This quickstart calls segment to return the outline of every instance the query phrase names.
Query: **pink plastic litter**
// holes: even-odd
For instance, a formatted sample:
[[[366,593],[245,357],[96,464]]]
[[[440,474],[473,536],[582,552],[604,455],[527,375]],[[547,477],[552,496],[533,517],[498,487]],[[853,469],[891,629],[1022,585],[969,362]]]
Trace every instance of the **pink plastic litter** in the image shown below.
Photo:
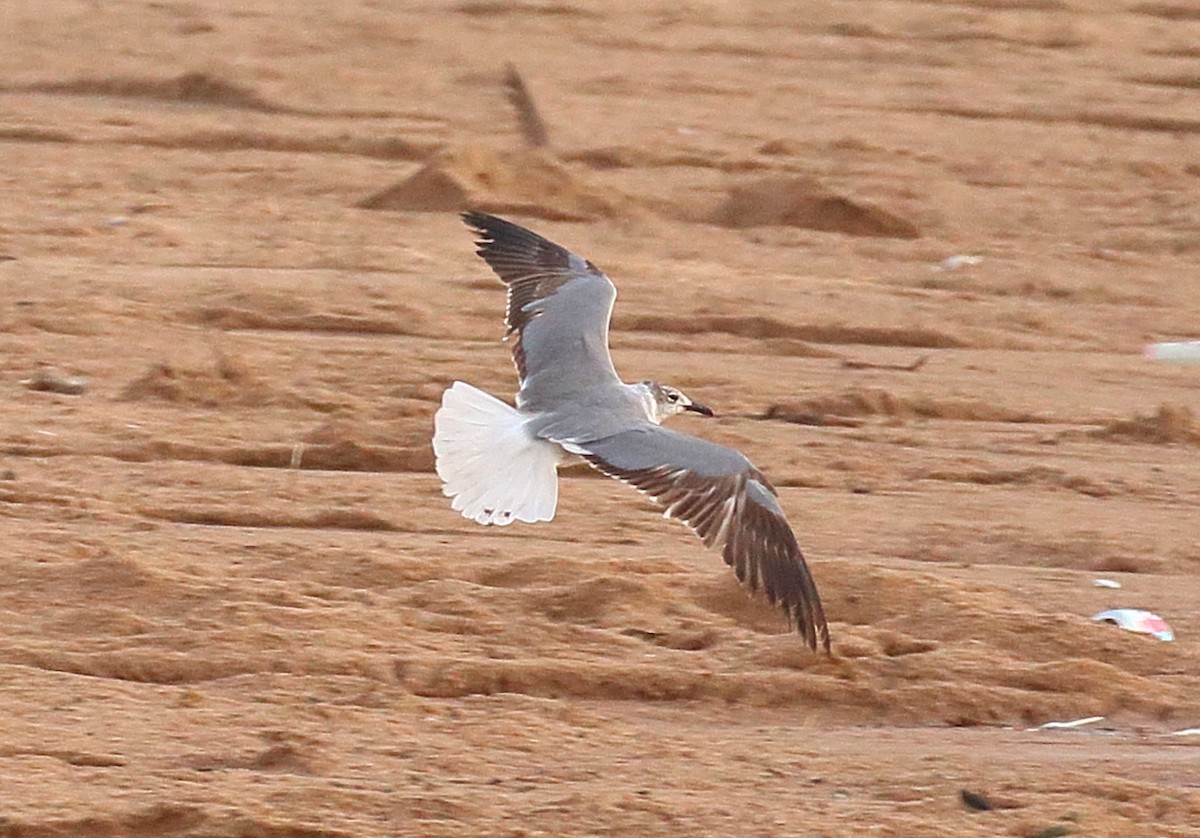
[[[1119,608],[1104,611],[1092,616],[1094,621],[1110,622],[1125,630],[1137,633],[1148,634],[1164,641],[1174,641],[1174,632],[1163,618],[1152,612],[1140,609]]]

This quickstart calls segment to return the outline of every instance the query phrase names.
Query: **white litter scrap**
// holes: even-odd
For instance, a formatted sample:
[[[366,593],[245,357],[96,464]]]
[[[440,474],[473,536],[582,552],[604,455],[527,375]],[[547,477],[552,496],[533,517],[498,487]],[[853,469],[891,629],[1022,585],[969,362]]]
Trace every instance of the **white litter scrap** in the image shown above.
[[[983,257],[966,254],[957,254],[948,257],[941,261],[938,266],[941,270],[948,271],[953,271],[964,267],[976,265],[983,261]]]
[[[1145,357],[1152,360],[1166,361],[1184,363],[1200,363],[1200,340],[1192,341],[1152,343],[1145,347]]]
[[[1094,586],[1099,588],[1114,589],[1119,589],[1122,587],[1120,583],[1114,580],[1103,578],[1099,578],[1093,581]]]
[[[1093,716],[1067,721],[1053,721],[1047,722],[1032,730],[1052,730],[1075,729],[1091,725],[1104,720],[1104,716]]]

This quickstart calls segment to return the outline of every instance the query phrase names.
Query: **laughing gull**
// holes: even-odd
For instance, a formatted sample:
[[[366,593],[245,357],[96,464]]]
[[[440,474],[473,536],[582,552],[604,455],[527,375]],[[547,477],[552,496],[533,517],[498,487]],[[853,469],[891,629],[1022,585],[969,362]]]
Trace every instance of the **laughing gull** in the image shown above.
[[[483,525],[552,520],[557,506],[557,467],[581,458],[598,471],[632,486],[666,507],[664,515],[683,522],[733,567],[739,580],[780,607],[811,648],[830,649],[829,632],[817,589],[772,485],[744,455],[730,448],[660,427],[664,418],[687,411],[711,417],[714,413],[677,389],[656,382],[622,383],[615,370],[608,349],[609,320],[617,293],[613,283],[593,263],[516,224],[484,213],[468,212],[461,217],[478,235],[477,252],[507,286],[507,327],[520,384],[515,408],[459,380],[446,390],[436,416],[433,442],[437,472],[453,509]]]

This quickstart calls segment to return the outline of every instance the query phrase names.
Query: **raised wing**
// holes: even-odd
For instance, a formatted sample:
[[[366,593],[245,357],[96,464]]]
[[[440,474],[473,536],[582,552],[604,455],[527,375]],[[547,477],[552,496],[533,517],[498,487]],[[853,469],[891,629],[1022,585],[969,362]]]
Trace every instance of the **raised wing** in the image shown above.
[[[468,212],[461,215],[466,223],[478,232],[477,252],[508,287],[506,323],[509,336],[516,334],[513,353],[521,384],[517,406],[540,410],[552,409],[573,392],[619,382],[608,351],[608,326],[617,291],[611,281],[589,261],[516,224],[484,213]]]
[[[829,632],[818,591],[775,492],[763,474],[743,455],[732,449],[648,423],[604,439],[568,446],[601,472],[628,483],[666,507],[664,515],[684,522],[711,548],[718,550],[741,582],[752,590],[762,590],[771,603],[778,605],[814,651],[819,643],[828,654],[830,647]]]

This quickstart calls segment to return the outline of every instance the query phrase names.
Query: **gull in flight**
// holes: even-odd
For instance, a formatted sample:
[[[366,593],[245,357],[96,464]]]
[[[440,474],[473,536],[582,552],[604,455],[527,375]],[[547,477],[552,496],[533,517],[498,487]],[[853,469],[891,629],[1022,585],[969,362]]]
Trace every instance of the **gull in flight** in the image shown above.
[[[507,327],[520,384],[515,407],[458,380],[445,392],[436,416],[433,442],[437,472],[453,509],[482,525],[551,521],[557,507],[557,467],[581,458],[598,471],[633,486],[665,507],[664,515],[681,521],[721,555],[742,583],[778,605],[811,648],[830,649],[829,632],[818,592],[775,490],[764,475],[739,451],[661,427],[663,419],[687,411],[711,417],[713,412],[673,387],[650,381],[626,384],[617,376],[608,349],[609,320],[617,293],[614,284],[593,263],[516,224],[484,213],[468,212],[461,217],[478,235],[477,252],[507,286]]]

